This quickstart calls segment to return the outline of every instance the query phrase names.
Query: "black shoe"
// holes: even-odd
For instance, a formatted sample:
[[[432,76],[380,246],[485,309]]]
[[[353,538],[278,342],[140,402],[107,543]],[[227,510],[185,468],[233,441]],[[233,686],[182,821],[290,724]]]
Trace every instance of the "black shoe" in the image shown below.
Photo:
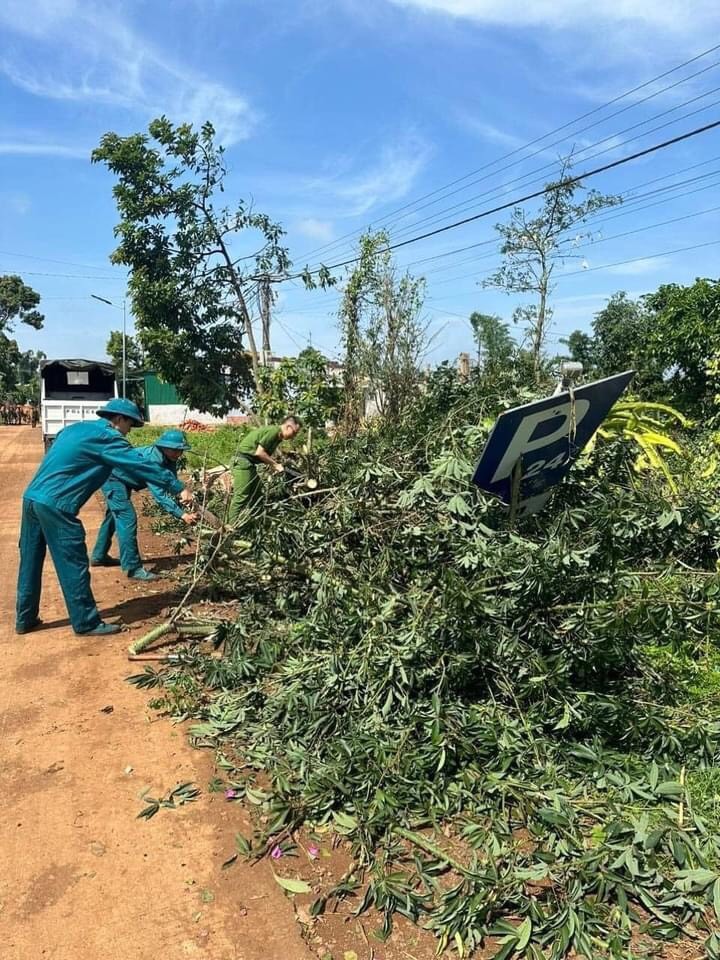
[[[43,625],[43,621],[38,617],[34,622],[34,623],[28,626],[20,626],[16,625],[15,632],[17,635],[21,635],[26,634],[33,631],[37,629]]]
[[[107,556],[99,560],[91,560],[90,566],[95,567],[116,567],[120,566],[120,560],[109,556]]]

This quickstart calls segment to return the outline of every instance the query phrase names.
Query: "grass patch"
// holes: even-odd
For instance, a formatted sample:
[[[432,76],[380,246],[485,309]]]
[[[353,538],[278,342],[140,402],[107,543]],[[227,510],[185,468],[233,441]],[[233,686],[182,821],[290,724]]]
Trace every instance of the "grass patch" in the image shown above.
[[[207,431],[187,432],[186,436],[193,449],[187,453],[184,459],[188,467],[196,469],[202,466],[206,456],[208,468],[220,465],[229,465],[243,436],[250,428],[246,426],[223,425]],[[167,428],[162,426],[148,425],[130,432],[129,439],[134,446],[141,446],[154,443]]]

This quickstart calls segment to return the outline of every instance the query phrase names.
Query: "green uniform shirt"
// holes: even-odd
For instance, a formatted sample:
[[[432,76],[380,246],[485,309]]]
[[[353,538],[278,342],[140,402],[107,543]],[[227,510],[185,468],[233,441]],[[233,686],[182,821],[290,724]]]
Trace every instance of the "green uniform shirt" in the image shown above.
[[[238,446],[239,462],[241,466],[245,463],[260,464],[261,460],[255,456],[255,451],[259,445],[265,450],[268,455],[272,456],[281,442],[281,425],[270,425],[251,430],[243,437]]]

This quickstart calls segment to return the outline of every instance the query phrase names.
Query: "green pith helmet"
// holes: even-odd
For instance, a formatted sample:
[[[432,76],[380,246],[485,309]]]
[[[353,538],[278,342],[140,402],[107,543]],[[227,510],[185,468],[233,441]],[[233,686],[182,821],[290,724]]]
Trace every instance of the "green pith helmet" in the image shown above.
[[[154,442],[157,447],[168,449],[187,451],[191,449],[191,445],[187,442],[185,434],[180,429],[168,429]]]
[[[113,398],[103,407],[96,411],[96,415],[107,419],[114,415],[121,415],[126,417],[135,421],[136,425],[142,426],[144,422],[143,416],[140,410],[136,404],[126,398]]]

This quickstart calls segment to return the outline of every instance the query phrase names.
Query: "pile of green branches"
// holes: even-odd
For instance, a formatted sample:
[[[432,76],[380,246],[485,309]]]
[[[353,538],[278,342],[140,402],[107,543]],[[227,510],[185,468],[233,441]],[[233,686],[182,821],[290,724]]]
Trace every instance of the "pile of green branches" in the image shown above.
[[[720,910],[719,840],[691,804],[687,787],[694,771],[715,763],[720,752],[720,718],[714,673],[707,674],[718,629],[716,562],[720,545],[720,513],[714,494],[687,475],[674,495],[661,479],[633,471],[635,453],[620,439],[598,444],[539,516],[512,528],[503,508],[470,485],[473,464],[498,411],[527,397],[490,398],[447,377],[434,382],[406,420],[329,444],[313,467],[324,491],[309,504],[273,488],[250,550],[227,558],[214,575],[216,591],[243,599],[223,660],[196,658],[192,667],[206,691],[192,736],[236,759],[235,784],[264,770],[272,789],[264,799],[267,826],[254,849],[265,850],[272,836],[306,822],[335,824],[353,843],[353,865],[336,891],[325,891],[312,908],[321,912],[331,897],[350,897],[359,912],[374,906],[384,914],[382,934],[389,933],[395,911],[419,922],[462,956],[490,941],[500,957],[643,957],[652,938],[697,937],[711,958],[720,957],[720,941],[712,929]],[[689,690],[702,674],[705,694],[691,698]]]

